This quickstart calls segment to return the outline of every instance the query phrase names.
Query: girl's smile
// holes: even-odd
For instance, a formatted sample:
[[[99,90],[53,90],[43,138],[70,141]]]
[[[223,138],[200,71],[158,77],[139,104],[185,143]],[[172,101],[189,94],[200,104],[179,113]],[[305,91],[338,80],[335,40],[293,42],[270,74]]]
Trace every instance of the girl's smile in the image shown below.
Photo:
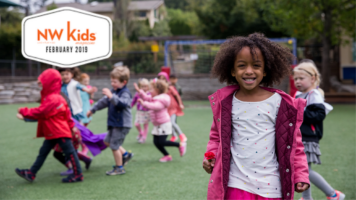
[[[245,83],[248,84],[253,84],[255,82],[256,78],[242,78]]]

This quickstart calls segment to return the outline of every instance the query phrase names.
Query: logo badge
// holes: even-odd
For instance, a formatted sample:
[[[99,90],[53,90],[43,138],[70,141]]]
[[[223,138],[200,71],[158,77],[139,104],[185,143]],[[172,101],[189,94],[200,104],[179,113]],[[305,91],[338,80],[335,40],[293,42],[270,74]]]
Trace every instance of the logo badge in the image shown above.
[[[26,17],[22,22],[22,53],[25,58],[41,62],[60,67],[70,68],[108,58],[112,55],[112,23],[111,19],[105,16],[92,13],[81,10],[68,7],[61,8]]]

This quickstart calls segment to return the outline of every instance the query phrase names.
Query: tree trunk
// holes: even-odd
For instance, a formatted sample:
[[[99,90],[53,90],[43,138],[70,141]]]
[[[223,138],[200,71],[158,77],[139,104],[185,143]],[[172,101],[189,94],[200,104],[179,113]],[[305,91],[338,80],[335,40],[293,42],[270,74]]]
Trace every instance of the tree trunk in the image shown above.
[[[326,11],[324,16],[324,30],[322,36],[322,42],[323,46],[322,53],[322,87],[325,92],[329,92],[330,88],[330,80],[329,82],[330,76],[330,59],[331,39],[331,34],[332,18],[331,13],[330,11]]]

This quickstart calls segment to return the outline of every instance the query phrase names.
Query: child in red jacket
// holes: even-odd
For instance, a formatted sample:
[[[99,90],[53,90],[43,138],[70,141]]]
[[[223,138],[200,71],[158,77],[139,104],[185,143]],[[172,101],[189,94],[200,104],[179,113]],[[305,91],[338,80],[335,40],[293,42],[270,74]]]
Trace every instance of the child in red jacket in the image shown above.
[[[47,156],[57,143],[63,151],[63,152],[73,165],[74,173],[61,180],[66,183],[82,181],[83,177],[79,160],[71,141],[72,135],[72,129],[74,129],[74,123],[71,118],[71,112],[64,98],[60,95],[61,85],[61,76],[59,72],[53,69],[47,69],[38,77],[38,84],[42,87],[41,96],[41,105],[36,108],[19,108],[18,112],[18,117],[38,121],[37,137],[45,137],[45,141],[40,149],[39,154],[35,162],[30,169],[19,170],[18,168],[14,171],[21,177],[22,177],[32,183],[35,178],[37,173],[43,164]]]

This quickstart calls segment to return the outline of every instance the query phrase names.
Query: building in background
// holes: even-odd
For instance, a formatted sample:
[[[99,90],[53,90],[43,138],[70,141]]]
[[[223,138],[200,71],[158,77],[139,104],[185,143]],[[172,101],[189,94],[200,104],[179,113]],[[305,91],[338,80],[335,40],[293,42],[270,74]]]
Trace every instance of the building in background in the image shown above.
[[[161,13],[165,5],[163,0],[155,0],[151,1],[131,1],[128,7],[128,11],[131,12],[134,20],[148,20],[150,28],[154,27],[155,23],[163,19],[164,19],[164,15]],[[106,16],[114,20],[114,6],[113,2],[97,2],[95,1],[88,4],[72,3],[59,3],[55,5],[59,8],[62,7],[71,7],[102,15]],[[43,7],[34,14],[36,14],[47,11],[47,7]]]

